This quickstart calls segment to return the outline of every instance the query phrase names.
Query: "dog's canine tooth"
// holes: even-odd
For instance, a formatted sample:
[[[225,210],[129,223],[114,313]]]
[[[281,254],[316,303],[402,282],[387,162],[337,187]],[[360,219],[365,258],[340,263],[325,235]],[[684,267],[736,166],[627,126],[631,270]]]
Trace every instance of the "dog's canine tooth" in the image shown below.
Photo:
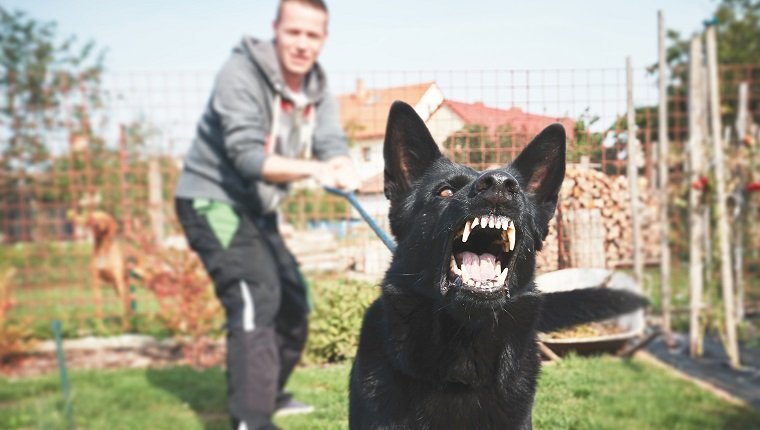
[[[474,217],[474,218],[471,223],[471,228],[473,229],[478,225],[479,221],[478,217]]]
[[[510,251],[514,250],[516,230],[513,222],[511,220],[510,222],[507,230],[508,240],[509,238]]]
[[[471,226],[471,221],[467,221],[465,224],[463,232],[462,241],[462,242],[466,242],[469,237],[470,234],[472,229]]]
[[[509,240],[508,236],[507,231],[502,231],[501,233],[502,243],[502,247],[505,252],[509,251]]]
[[[505,267],[501,272],[497,278],[497,285],[499,286],[503,285],[506,279],[508,272],[508,268]]]

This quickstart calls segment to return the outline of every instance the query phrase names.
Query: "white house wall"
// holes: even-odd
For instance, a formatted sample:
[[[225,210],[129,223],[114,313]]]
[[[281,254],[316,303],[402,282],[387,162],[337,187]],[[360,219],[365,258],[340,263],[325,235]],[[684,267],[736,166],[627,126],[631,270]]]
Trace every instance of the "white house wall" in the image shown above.
[[[437,110],[444,100],[444,95],[438,86],[434,82],[423,95],[417,104],[415,104],[414,109],[423,120],[427,121],[431,114]]]
[[[439,109],[434,112],[427,121],[427,125],[433,138],[440,148],[444,149],[443,145],[448,137],[460,130],[465,126],[465,122],[451,109],[447,105],[442,105]]]

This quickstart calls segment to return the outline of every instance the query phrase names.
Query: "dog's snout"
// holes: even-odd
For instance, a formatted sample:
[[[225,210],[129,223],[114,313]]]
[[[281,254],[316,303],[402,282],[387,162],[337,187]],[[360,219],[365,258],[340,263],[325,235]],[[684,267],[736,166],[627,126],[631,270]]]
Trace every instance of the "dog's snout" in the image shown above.
[[[477,193],[481,193],[489,191],[499,192],[506,191],[515,191],[517,186],[517,180],[509,174],[505,172],[492,170],[484,172],[479,176],[475,182],[475,189]]]

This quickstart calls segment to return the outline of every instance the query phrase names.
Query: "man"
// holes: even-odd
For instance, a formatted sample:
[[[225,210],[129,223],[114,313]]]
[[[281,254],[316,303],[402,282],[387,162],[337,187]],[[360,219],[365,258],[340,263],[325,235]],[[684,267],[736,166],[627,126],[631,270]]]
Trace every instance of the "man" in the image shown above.
[[[278,232],[276,210],[294,180],[312,178],[323,184],[352,190],[358,181],[338,119],[336,103],[327,93],[325,75],[316,61],[327,35],[327,8],[321,0],[281,0],[273,26],[274,41],[261,41],[245,37],[219,72],[209,102],[198,124],[197,135],[189,152],[176,188],[176,209],[190,246],[198,253],[214,283],[216,294],[225,309],[227,334],[227,380],[229,409],[233,429],[275,428],[270,421],[274,411],[306,411],[310,408],[295,401],[281,390],[301,355],[306,339],[308,306],[305,285],[295,261]]]

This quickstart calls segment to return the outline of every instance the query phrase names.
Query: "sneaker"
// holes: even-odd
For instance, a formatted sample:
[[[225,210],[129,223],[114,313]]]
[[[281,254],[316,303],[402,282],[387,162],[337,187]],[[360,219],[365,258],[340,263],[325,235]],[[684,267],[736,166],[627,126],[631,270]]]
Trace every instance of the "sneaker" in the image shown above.
[[[307,414],[313,412],[314,408],[313,406],[300,402],[290,397],[281,402],[278,402],[274,416],[284,416],[300,414]]]

